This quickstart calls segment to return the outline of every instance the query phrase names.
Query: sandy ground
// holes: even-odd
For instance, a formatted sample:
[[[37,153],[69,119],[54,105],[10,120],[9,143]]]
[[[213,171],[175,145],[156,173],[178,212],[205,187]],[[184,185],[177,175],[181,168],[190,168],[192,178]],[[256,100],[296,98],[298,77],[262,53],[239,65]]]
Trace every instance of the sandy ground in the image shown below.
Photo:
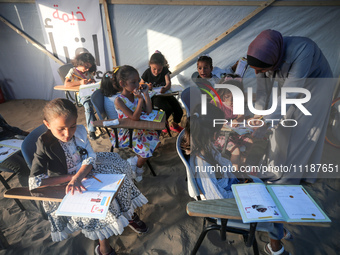
[[[157,176],[153,177],[147,167],[145,172],[143,181],[137,184],[141,191],[148,198],[149,203],[141,208],[138,212],[142,220],[146,222],[149,227],[149,233],[142,235],[138,235],[129,228],[126,228],[122,235],[111,237],[110,242],[119,254],[148,254],[152,255],[179,254],[189,254],[199,235],[202,227],[203,219],[188,216],[186,212],[186,204],[193,199],[188,196],[185,169],[175,150],[176,133],[173,138],[166,136],[161,139],[162,145],[151,161]],[[7,249],[0,250],[0,255],[25,254],[35,255],[39,254],[92,255],[97,242],[87,239],[79,232],[73,234],[66,240],[55,243],[51,241],[49,221],[43,219],[34,202],[27,200],[21,201],[27,209],[23,213],[12,199],[3,198],[4,187],[0,184],[0,227],[8,241],[10,245]],[[340,243],[339,239],[340,227],[340,201],[339,197],[340,185],[339,179],[320,179],[310,187],[315,191],[316,197],[320,204],[332,221],[331,227],[325,228],[321,227],[299,226],[285,223],[285,227],[291,231],[294,237],[293,241],[284,241],[285,248],[293,254],[340,254]],[[9,124],[31,131],[42,123],[41,111],[46,101],[40,100],[13,100],[0,105],[0,112]],[[241,237],[234,234],[227,234],[227,242],[220,241],[219,232],[211,232],[207,236],[199,250],[198,254],[253,254],[252,248],[246,248]],[[325,144],[322,163],[331,163],[340,165],[340,150]],[[102,134],[99,139],[91,142],[95,151],[109,151],[110,143],[106,134]],[[254,146],[249,157],[249,163],[255,163],[263,153],[265,144],[261,142]],[[265,233],[257,233],[257,238],[261,254],[269,236]],[[128,150],[119,150],[118,152],[124,159],[134,154]],[[79,118],[78,123],[84,124],[84,117],[83,108],[79,108]],[[16,177],[10,181],[10,186],[15,187],[20,185]],[[8,176],[5,172],[1,174]]]

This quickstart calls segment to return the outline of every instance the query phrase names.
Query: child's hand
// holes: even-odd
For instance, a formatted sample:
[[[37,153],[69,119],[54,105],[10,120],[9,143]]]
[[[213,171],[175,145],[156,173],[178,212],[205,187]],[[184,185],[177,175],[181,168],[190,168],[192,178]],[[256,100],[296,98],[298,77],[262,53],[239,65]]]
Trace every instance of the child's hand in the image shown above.
[[[140,84],[139,89],[142,93],[147,93],[149,89],[149,87],[145,84]]]
[[[160,91],[161,94],[166,92],[167,90],[166,91],[165,87],[162,87]]]
[[[153,87],[151,83],[146,83],[150,91],[151,90],[152,90]]]
[[[137,87],[133,92],[133,93],[137,98],[142,99],[143,99],[142,93]]]
[[[85,192],[86,188],[83,185],[81,181],[77,179],[72,178],[71,180],[66,187],[66,194],[71,191],[72,196],[73,195],[75,191],[79,191],[81,194],[84,189]]]
[[[80,81],[80,85],[85,85],[89,82],[88,81],[87,79],[83,79],[81,80]]]

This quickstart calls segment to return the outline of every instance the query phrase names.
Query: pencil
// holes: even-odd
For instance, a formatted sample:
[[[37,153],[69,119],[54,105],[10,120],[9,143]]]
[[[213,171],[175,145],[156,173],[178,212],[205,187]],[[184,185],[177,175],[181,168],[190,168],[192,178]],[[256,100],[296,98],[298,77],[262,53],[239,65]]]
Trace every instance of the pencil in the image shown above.
[[[74,76],[81,80],[83,79],[83,78],[74,74],[71,75]]]
[[[94,176],[93,177],[93,178],[100,182],[101,183],[103,182]]]

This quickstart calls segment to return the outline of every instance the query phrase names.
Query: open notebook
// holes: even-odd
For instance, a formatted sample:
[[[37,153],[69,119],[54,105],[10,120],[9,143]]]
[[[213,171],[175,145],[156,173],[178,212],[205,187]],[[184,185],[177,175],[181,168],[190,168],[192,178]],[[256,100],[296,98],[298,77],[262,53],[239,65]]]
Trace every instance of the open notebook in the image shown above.
[[[56,212],[56,215],[61,216],[73,216],[94,218],[103,219],[105,218],[108,211],[109,206],[112,200],[116,195],[119,189],[125,178],[125,174],[96,174],[95,176],[97,179],[92,178],[85,180],[82,182],[87,190],[82,192],[84,193],[76,192],[73,195],[69,192],[63,199]]]
[[[323,211],[308,193],[301,185],[268,185],[261,183],[251,183],[247,184],[232,184],[232,190],[234,195],[241,215],[244,223],[254,222],[273,221],[300,222],[330,222],[330,220]]]

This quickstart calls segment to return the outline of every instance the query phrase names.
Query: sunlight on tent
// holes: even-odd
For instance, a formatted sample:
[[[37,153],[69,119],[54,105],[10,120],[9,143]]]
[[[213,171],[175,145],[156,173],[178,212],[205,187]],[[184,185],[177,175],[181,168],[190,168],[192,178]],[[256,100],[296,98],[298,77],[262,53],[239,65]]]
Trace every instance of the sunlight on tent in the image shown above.
[[[170,70],[183,61],[183,57],[182,42],[180,39],[156,31],[150,30],[148,28],[147,32],[148,54],[149,58],[156,50],[158,50],[164,55],[168,62],[170,66]]]

